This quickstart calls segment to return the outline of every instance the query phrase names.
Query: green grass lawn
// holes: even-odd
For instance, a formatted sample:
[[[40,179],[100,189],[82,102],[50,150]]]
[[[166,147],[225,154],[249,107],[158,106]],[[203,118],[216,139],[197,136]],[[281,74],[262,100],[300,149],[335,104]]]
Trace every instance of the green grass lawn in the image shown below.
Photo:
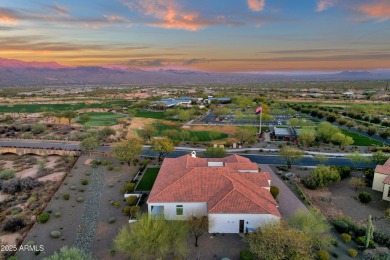
[[[82,115],[87,115],[91,117],[91,120],[86,122],[80,120],[76,122],[87,126],[112,126],[118,124],[120,118],[122,118],[125,116],[113,113],[107,112],[93,112],[89,113],[81,114]]]
[[[137,111],[136,115],[134,116],[137,117],[148,118],[159,119],[163,119],[165,118],[164,113],[165,112],[159,112],[143,111]]]
[[[147,168],[142,178],[137,186],[136,191],[150,191],[152,188],[159,172],[160,168]]]
[[[220,140],[228,137],[228,134],[220,132],[219,131],[219,136],[213,139],[209,138],[211,137],[209,136],[211,131],[194,131],[188,130],[189,134],[190,132],[190,136],[189,140],[185,140],[185,141],[189,141],[193,139],[193,138],[197,138],[197,140],[203,142],[207,142],[215,140]],[[166,130],[174,130],[172,129],[179,130],[183,130],[178,127],[176,127],[159,123],[158,122],[155,126],[157,130],[157,132],[156,136],[161,136],[163,131]]]
[[[124,100],[113,100],[113,101],[101,103],[96,103],[88,104],[84,103],[66,104],[20,104],[5,106],[0,106],[0,112],[7,113],[19,113],[21,112],[26,113],[30,113],[41,112],[42,108],[46,108],[46,111],[52,111],[50,112],[70,110],[75,111],[82,109],[95,108],[110,108],[113,106],[127,106],[131,104],[131,102]]]
[[[378,146],[382,146],[383,144],[383,143],[373,139],[356,133],[343,129],[341,129],[342,133],[349,136],[353,138],[354,142],[353,146],[354,145],[359,146],[371,146],[373,145]]]

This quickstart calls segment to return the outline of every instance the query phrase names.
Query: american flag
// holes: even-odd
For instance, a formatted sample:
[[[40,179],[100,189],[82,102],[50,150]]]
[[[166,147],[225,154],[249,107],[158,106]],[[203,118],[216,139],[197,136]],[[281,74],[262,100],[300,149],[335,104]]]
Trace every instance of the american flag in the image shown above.
[[[260,106],[256,108],[255,113],[256,114],[260,114],[262,111],[262,107],[260,104]]]

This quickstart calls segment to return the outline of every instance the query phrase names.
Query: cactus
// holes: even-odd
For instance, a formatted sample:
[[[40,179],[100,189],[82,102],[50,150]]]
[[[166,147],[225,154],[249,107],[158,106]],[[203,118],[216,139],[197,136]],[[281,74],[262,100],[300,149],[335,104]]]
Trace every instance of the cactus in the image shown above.
[[[369,242],[372,240],[374,232],[374,227],[372,223],[372,219],[370,214],[368,220],[368,221],[366,229],[365,240],[365,248],[367,249],[369,246]]]

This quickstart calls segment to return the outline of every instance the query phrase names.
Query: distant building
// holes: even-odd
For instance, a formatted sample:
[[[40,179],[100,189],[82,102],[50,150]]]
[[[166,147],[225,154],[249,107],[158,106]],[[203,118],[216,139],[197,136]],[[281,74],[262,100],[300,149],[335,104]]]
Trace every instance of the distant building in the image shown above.
[[[385,163],[384,165],[377,165],[374,172],[374,177],[372,187],[372,189],[378,191],[383,192],[383,196],[382,199],[388,201],[390,201],[390,157]]]
[[[272,126],[270,128],[271,138],[275,140],[282,141],[296,141],[298,137],[300,129],[299,131],[298,129],[291,127],[285,128],[281,128]]]

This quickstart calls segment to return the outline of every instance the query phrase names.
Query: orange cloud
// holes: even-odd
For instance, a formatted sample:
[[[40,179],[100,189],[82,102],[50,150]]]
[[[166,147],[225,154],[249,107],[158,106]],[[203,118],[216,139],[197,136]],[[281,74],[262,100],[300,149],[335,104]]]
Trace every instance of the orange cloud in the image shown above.
[[[14,15],[10,13],[5,10],[0,10],[0,24],[3,25],[14,25],[18,24],[18,20]]]
[[[371,18],[376,18],[380,20],[380,21],[384,21],[390,19],[390,2],[385,1],[374,4],[368,4],[360,6],[358,9],[360,12]]]
[[[260,11],[264,10],[265,4],[265,0],[247,0],[248,6],[252,11]]]

